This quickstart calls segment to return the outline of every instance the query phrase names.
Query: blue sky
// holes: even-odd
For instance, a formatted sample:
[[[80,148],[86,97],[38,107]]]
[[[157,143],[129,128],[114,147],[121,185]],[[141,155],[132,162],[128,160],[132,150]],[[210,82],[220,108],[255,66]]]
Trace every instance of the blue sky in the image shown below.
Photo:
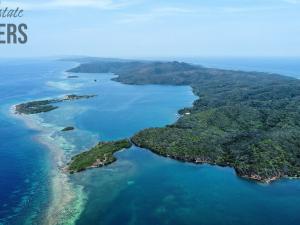
[[[226,56],[235,57],[254,57],[277,56],[281,57],[300,56],[300,0],[169,0],[163,1],[147,0],[22,0],[2,0],[1,9],[5,6],[14,7],[18,6],[25,9],[25,15],[22,21],[27,23],[29,28],[28,35],[30,40],[25,46],[0,45],[1,56],[13,57],[38,56],[81,55],[112,57],[186,57],[201,56],[208,57],[215,56],[222,57]],[[0,24],[6,20],[0,18]]]

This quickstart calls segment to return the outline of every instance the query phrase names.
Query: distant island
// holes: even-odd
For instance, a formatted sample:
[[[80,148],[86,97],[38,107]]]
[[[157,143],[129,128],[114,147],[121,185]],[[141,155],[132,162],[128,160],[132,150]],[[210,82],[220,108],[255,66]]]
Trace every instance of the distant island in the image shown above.
[[[48,112],[54,110],[58,108],[58,106],[53,105],[53,104],[66,101],[69,101],[81,99],[86,99],[91,98],[96,96],[94,95],[77,95],[71,94],[73,95],[66,95],[65,97],[61,98],[51,99],[47,100],[31,101],[29,102],[16,105],[15,109],[16,113],[23,114],[36,114],[44,112]]]
[[[71,131],[75,129],[73,126],[69,126],[64,128],[60,131],[64,132]]]
[[[67,78],[79,78],[79,76],[75,75],[71,75],[67,76]]]
[[[171,85],[188,85],[192,87],[193,91],[199,98],[193,103],[193,107],[181,109],[178,121],[163,128],[149,128],[139,132],[130,139],[136,145],[150,150],[158,154],[179,160],[197,163],[207,163],[234,167],[239,176],[264,182],[268,182],[283,177],[300,177],[300,80],[275,74],[215,69],[177,62],[120,61],[116,60],[94,60],[90,62],[84,62],[79,66],[69,71],[75,73],[113,73],[119,76],[112,79],[126,84],[143,85],[148,84]],[[90,154],[106,146],[104,143],[88,152],[75,156],[70,166],[70,171],[75,172],[91,165],[92,160],[82,166],[76,166],[79,159],[82,161],[90,159]],[[94,165],[106,164],[113,161],[107,154],[99,150],[100,156],[99,163]],[[113,142],[108,147],[115,146]],[[113,148],[114,151],[121,148]]]

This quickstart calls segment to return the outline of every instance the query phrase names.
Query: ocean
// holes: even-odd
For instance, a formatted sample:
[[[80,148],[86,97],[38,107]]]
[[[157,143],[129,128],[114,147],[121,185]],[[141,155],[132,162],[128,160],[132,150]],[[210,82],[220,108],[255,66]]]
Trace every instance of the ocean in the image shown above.
[[[76,66],[76,63],[49,59],[1,59],[0,64],[0,190],[0,224],[129,224],[147,225],[160,224],[204,224],[263,225],[268,223],[278,225],[291,225],[298,224],[300,220],[300,180],[283,179],[270,184],[261,184],[237,177],[232,168],[178,162],[154,154],[147,150],[135,147],[116,153],[117,161],[109,166],[73,175],[65,174],[62,169],[74,154],[88,149],[99,141],[114,140],[129,137],[143,128],[164,126],[176,121],[178,117],[177,111],[184,107],[189,107],[196,98],[189,87],[178,87],[154,85],[139,86],[135,85],[126,85],[111,81],[113,74],[77,74],[79,78],[67,78],[66,70]],[[218,59],[190,58],[181,60],[210,67],[229,69],[277,73],[300,78],[300,59],[291,58],[279,59],[274,58],[248,59]],[[96,94],[96,98],[60,103],[58,110],[31,116],[17,116],[12,113],[12,105],[32,100],[59,97],[68,94]],[[67,126],[75,126],[74,131],[64,133],[59,130]]]

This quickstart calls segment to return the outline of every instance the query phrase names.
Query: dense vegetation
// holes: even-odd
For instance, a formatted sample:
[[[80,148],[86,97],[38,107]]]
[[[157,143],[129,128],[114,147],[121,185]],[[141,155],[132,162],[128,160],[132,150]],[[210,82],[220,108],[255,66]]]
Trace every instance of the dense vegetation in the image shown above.
[[[118,151],[125,148],[130,148],[132,144],[129,140],[125,139],[123,140],[111,142],[101,142],[99,143],[94,147],[90,150],[82,153],[73,157],[71,162],[68,167],[68,171],[72,173],[77,172],[79,172],[87,169],[90,168],[100,167],[111,163],[115,161],[116,160],[113,154]]]
[[[107,61],[94,61],[90,63],[85,63],[70,71],[73,72],[105,73],[110,72],[119,75],[115,80],[128,84],[190,85],[195,95],[200,97],[194,102],[193,107],[180,110],[181,117],[177,122],[164,128],[153,128],[142,130],[131,139],[136,145],[147,148],[159,154],[186,161],[214,163],[220,165],[229,165],[234,167],[239,175],[263,181],[268,181],[285,176],[300,176],[300,80],[274,74],[213,69],[176,62],[145,62],[133,61],[129,62]]]
[[[42,100],[40,101],[33,101],[16,105],[16,112],[22,114],[37,114],[43,112],[48,112],[54,110],[58,108],[58,106],[54,106],[50,104],[52,104],[58,102],[54,100]]]
[[[45,100],[36,101],[32,101],[25,103],[21,103],[23,104],[16,105],[16,112],[20,114],[36,114],[44,112],[48,112],[54,110],[58,108],[59,107],[51,104],[53,104],[61,102],[74,100],[91,98],[95,96],[96,95],[77,95],[71,94],[73,95],[66,95],[65,97],[61,98]]]

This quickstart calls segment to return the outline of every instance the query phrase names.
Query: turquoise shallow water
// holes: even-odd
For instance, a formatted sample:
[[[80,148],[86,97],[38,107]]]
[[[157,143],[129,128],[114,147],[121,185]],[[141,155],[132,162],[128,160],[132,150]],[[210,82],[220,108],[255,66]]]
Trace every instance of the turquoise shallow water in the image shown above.
[[[90,198],[78,224],[209,224],[299,224],[299,207],[300,199],[299,195],[300,187],[299,182],[285,180],[277,182],[271,185],[262,185],[240,179],[236,176],[233,170],[229,168],[214,167],[206,165],[202,166],[178,162],[157,156],[143,149],[134,148],[118,154],[118,162],[106,168],[87,172],[85,176],[76,175],[76,179],[86,184],[86,189],[90,191]]]
[[[195,99],[189,87],[177,87],[149,85],[145,86],[125,85],[109,80],[114,76],[110,74],[79,74],[79,78],[66,80],[66,75],[63,71],[73,66],[73,63],[39,60],[41,61],[8,61],[0,63],[1,85],[0,144],[0,155],[3,160],[0,165],[0,224],[40,224],[45,221],[49,224],[135,224],[139,225],[168,224],[231,224],[235,225],[246,224],[256,224],[295,225],[300,223],[300,180],[281,180],[270,185],[259,184],[237,177],[233,169],[206,165],[197,165],[179,162],[156,155],[147,150],[134,147],[116,154],[118,161],[106,167],[92,170],[70,176],[64,176],[58,168],[64,165],[75,153],[88,149],[100,140],[113,140],[130,136],[139,130],[147,127],[162,126],[176,121],[178,109],[191,105]],[[30,118],[31,123],[42,129],[38,131],[26,127],[22,121],[9,116],[8,112],[11,105],[19,102],[47,97],[54,97],[70,93],[81,94],[97,94],[96,98],[60,104],[58,110]],[[76,126],[75,131],[63,133],[59,129],[69,125]],[[291,62],[289,61],[279,68],[291,69]],[[223,65],[233,66],[235,62],[222,61]],[[292,74],[297,74],[297,63]]]

